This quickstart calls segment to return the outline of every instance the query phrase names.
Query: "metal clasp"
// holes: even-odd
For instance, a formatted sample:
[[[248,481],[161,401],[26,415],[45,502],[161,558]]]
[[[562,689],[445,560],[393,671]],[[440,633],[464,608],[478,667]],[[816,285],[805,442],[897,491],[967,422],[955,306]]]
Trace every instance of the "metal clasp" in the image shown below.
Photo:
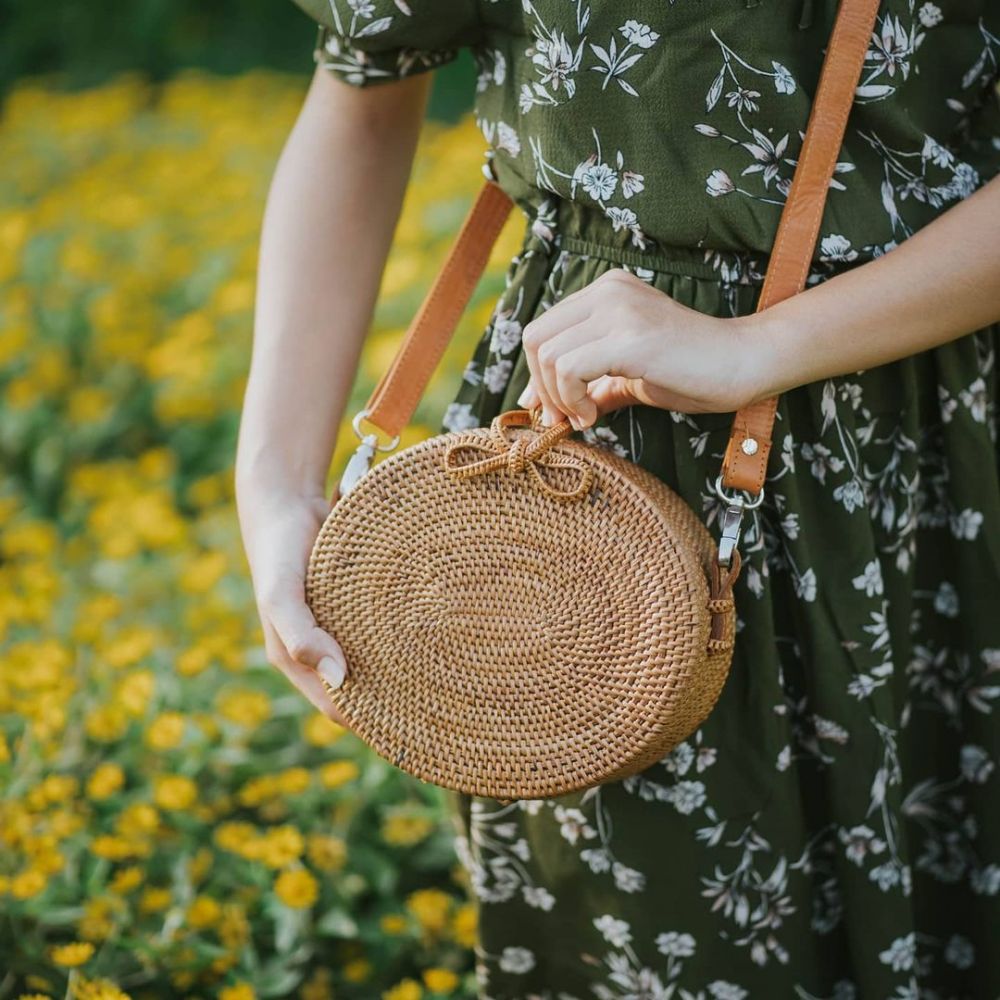
[[[378,435],[372,432],[364,434],[360,427],[360,421],[369,416],[370,411],[364,408],[353,417],[352,426],[359,439],[360,443],[347,462],[338,487],[339,495],[344,497],[369,470],[376,451],[392,451],[398,444],[401,436],[397,435],[388,444],[378,445]]]
[[[739,495],[726,493],[722,483],[721,473],[715,481],[715,492],[728,505],[722,516],[722,528],[718,551],[718,564],[727,568],[731,566],[733,553],[739,541],[743,515],[745,510],[755,509],[762,503],[764,495],[763,489],[751,500]],[[748,495],[749,491],[745,490],[741,492]]]

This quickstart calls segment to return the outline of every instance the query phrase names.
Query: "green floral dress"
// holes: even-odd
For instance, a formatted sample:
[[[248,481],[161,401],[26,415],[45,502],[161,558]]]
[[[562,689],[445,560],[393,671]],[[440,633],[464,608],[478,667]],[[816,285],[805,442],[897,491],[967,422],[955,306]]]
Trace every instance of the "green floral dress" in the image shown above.
[[[476,968],[482,996],[498,1000],[773,1000],[993,1000],[1000,995],[1000,481],[997,438],[999,323],[897,362],[796,387],[780,397],[764,502],[745,522],[737,587],[738,635],[731,675],[716,710],[693,736],[639,776],[554,800],[513,802],[455,795],[456,849],[470,875],[481,918]],[[474,104],[496,177],[528,218],[524,243],[508,266],[506,286],[443,420],[442,431],[484,425],[515,402],[529,375],[519,343],[526,322],[611,268],[624,268],[684,304],[715,316],[753,312],[837,7],[828,0],[624,0],[297,0],[318,23],[317,62],[351,85],[369,86],[435,68],[469,47],[479,68]],[[997,174],[1000,169],[1000,5],[994,0],[888,0],[879,11],[823,218],[809,285],[882,255]],[[608,414],[581,435],[640,463],[685,497],[717,535],[720,504],[713,491],[733,414],[688,414],[635,405]]]

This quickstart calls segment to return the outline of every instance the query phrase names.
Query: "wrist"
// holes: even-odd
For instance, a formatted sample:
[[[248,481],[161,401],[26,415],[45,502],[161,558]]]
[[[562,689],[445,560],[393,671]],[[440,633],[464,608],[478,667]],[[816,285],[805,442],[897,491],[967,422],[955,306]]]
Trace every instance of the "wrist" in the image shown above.
[[[794,353],[790,348],[787,335],[788,329],[783,312],[775,306],[734,319],[739,347],[737,355],[739,359],[736,390],[738,398],[744,400],[743,407],[780,394],[798,383],[793,372],[788,370],[788,363],[794,360]]]

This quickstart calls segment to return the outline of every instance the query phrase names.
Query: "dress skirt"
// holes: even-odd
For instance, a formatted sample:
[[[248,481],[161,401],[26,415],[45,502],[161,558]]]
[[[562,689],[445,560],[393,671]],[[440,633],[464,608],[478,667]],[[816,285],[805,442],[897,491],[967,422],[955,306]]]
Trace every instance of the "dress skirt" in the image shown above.
[[[459,857],[469,873],[480,919],[476,966],[481,997],[497,1000],[667,1000],[995,1000],[1000,994],[1000,484],[997,437],[999,324],[893,363],[800,386],[780,396],[763,504],[744,518],[741,573],[735,587],[738,629],[731,672],[715,710],[689,739],[637,776],[553,799],[509,802],[449,792]],[[528,321],[612,267],[625,268],[684,305],[717,317],[754,311],[767,260],[684,247],[639,253],[601,240],[601,222],[585,228],[554,198],[540,204],[506,273],[506,286],[470,360],[441,430],[486,426],[497,413],[513,408],[529,376],[520,336]],[[698,511],[717,540],[722,505],[713,491],[734,414],[691,414],[636,405],[613,411],[577,436],[622,454],[655,474]],[[811,272],[808,283],[825,280],[850,263],[831,263]]]

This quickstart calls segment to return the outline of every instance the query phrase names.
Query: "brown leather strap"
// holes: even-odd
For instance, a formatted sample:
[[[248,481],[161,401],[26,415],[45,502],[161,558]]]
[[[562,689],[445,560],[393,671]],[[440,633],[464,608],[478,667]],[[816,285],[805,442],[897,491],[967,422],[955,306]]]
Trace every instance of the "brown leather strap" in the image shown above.
[[[513,201],[494,180],[487,180],[477,196],[441,269],[406,333],[397,355],[372,392],[366,405],[367,419],[392,437],[399,434],[408,424],[475,288],[487,263],[492,249],[513,207]]]
[[[842,0],[829,42],[793,179],[780,220],[757,310],[764,309],[802,290],[807,276],[820,225],[829,184],[840,149],[854,93],[871,36],[880,0]],[[778,397],[774,395],[737,410],[723,460],[722,486],[760,493],[765,478]]]
[[[818,234],[826,197],[880,0],[841,0],[822,69],[793,179],[781,216],[757,310],[764,309],[803,289]],[[494,180],[487,180],[478,194],[437,277],[409,327],[397,355],[366,403],[367,419],[391,436],[399,434],[408,424],[468,302],[514,203]],[[778,396],[758,401],[737,411],[723,461],[722,486],[759,492],[765,477]]]

